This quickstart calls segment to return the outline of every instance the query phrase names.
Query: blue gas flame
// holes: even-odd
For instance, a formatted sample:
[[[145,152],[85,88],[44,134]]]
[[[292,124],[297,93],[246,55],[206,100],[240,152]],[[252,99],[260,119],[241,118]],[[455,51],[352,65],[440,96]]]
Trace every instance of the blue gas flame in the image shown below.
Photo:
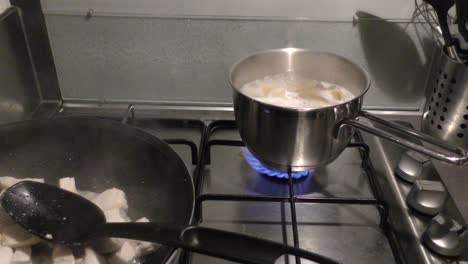
[[[262,174],[267,176],[285,179],[288,179],[289,177],[287,172],[281,170],[268,167],[260,162],[247,148],[243,148],[242,151],[247,162],[254,170]],[[293,179],[299,179],[308,176],[314,172],[313,170],[305,170],[307,171],[292,172],[292,175]]]

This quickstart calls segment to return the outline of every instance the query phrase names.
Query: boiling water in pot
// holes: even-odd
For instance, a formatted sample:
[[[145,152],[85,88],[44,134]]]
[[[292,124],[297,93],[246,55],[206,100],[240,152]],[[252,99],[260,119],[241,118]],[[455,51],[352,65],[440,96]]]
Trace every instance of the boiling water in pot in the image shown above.
[[[294,108],[306,108],[313,109],[337,105],[351,100],[356,97],[349,90],[341,86],[334,84],[304,77],[292,72],[287,72],[279,74],[266,76],[262,79],[258,79],[245,84],[240,90],[244,94],[259,101],[266,103],[283,107]]]

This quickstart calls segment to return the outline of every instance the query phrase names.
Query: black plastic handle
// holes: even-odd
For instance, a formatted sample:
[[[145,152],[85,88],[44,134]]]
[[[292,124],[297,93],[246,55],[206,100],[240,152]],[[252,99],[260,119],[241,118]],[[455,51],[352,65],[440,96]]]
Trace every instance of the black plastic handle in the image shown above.
[[[456,0],[456,9],[458,28],[460,33],[467,42],[468,42],[468,27],[467,29],[468,23],[468,0]]]
[[[439,21],[438,21],[440,26],[445,43],[446,48],[447,47],[452,47],[454,44],[454,42],[449,29],[448,22],[448,12],[451,7],[455,4],[455,0],[423,0],[426,2],[431,5],[436,12]]]
[[[151,223],[108,223],[101,226],[95,236],[114,237],[141,240],[158,243],[173,247],[182,248],[190,251],[213,256],[233,261],[251,264],[273,264],[282,256],[286,254],[295,256],[313,261],[319,263],[338,263],[332,259],[307,251],[271,241],[231,232],[208,228],[195,226],[170,226]]]

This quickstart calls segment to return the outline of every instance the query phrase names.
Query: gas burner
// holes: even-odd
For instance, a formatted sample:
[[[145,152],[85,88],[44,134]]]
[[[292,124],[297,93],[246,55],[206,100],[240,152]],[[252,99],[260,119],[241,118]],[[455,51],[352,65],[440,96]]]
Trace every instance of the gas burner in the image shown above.
[[[247,162],[253,169],[261,174],[266,176],[284,179],[288,179],[288,173],[284,171],[277,169],[272,168],[267,166],[263,164],[246,148],[242,148],[242,151]],[[305,170],[307,171],[292,172],[292,175],[293,179],[298,179],[303,178],[312,174],[313,174],[314,170]]]

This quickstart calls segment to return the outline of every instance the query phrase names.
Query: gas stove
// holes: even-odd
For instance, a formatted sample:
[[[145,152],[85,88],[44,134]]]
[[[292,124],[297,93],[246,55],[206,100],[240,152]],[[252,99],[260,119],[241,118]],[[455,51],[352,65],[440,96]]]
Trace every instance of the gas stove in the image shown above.
[[[358,133],[352,142],[336,160],[327,166],[288,177],[290,172],[272,170],[259,163],[246,150],[236,129],[228,90],[222,90],[223,69],[229,61],[250,49],[284,45],[284,39],[276,36],[285,29],[280,21],[268,21],[262,24],[228,18],[226,23],[218,19],[181,19],[181,24],[171,17],[167,21],[158,19],[157,24],[169,23],[170,27],[201,26],[214,29],[213,33],[224,37],[225,28],[229,29],[228,41],[238,36],[250,38],[251,44],[216,40],[214,46],[207,46],[205,41],[185,41],[173,37],[174,30],[163,30],[156,49],[151,45],[141,45],[134,63],[140,68],[140,54],[148,54],[165,58],[159,61],[150,60],[148,68],[154,78],[140,80],[130,73],[128,78],[106,78],[122,74],[120,50],[128,51],[126,43],[134,47],[135,36],[118,35],[114,40],[108,30],[91,30],[89,38],[76,38],[74,30],[54,27],[56,64],[62,67],[55,68],[40,1],[13,1],[17,7],[5,12],[2,37],[6,38],[7,57],[12,55],[19,60],[5,68],[14,71],[5,81],[0,120],[5,123],[34,118],[52,118],[62,116],[89,116],[115,119],[140,128],[166,141],[184,161],[196,184],[196,210],[193,224],[249,234],[317,252],[345,263],[459,263],[468,260],[468,236],[465,230],[468,223],[468,166],[454,167],[431,161],[364,133]],[[408,25],[403,20],[405,34],[416,31],[407,36],[400,34],[400,28],[377,19],[359,19],[355,15],[353,22],[360,34],[360,39],[341,19],[336,23],[285,23],[291,43],[352,55],[360,63],[368,65],[377,86],[366,97],[368,107],[382,117],[418,128],[422,114],[420,104],[424,99],[421,87],[427,76],[423,69],[433,63],[429,58],[420,58],[415,54],[434,49],[432,45],[413,43],[410,39],[431,39],[415,29],[406,30]],[[95,25],[117,25],[121,33],[118,16],[89,21],[95,12],[89,8],[85,20],[77,16],[48,15],[50,25],[69,25],[71,20],[78,33]],[[219,259],[178,251],[168,262],[173,263],[230,263]],[[394,56],[385,49],[375,52],[383,45],[353,41],[380,40],[384,35],[395,41],[388,47],[400,47],[402,56]],[[331,27],[343,33],[343,41],[337,41],[334,32],[320,41],[310,41],[306,29],[313,33],[318,29],[326,37]],[[191,50],[200,51],[206,56],[201,64],[198,57],[188,56]],[[102,66],[102,49],[111,54],[109,63]],[[296,259],[285,257],[279,263],[299,263]],[[352,43],[345,49],[339,45],[329,45],[331,40],[337,43]],[[194,38],[211,40],[214,35],[202,34]],[[157,31],[141,31],[144,37],[167,27],[157,27]],[[62,49],[63,44],[76,44],[76,49]],[[173,59],[166,61],[167,50],[172,51]],[[82,54],[82,47],[91,48],[91,53]],[[124,46],[108,47],[107,43],[119,43]],[[60,74],[63,90],[59,88],[58,69]],[[151,21],[137,17],[138,23]],[[86,45],[80,45],[80,39],[87,39]],[[141,84],[143,89],[128,89]],[[461,255],[459,245],[465,246]],[[135,21],[129,24],[140,28]],[[197,89],[201,84],[208,89]]]
[[[53,116],[68,116],[81,115],[117,119],[140,128],[168,142],[184,161],[196,184],[196,203],[194,224],[247,234],[291,245],[322,254],[344,263],[447,263],[468,260],[468,254],[450,257],[450,238],[434,238],[428,230],[437,223],[450,221],[450,229],[458,235],[463,233],[464,220],[445,188],[437,171],[430,161],[372,136],[358,132],[352,142],[337,160],[326,166],[315,170],[296,173],[275,170],[260,163],[244,146],[230,112],[222,112],[223,119],[210,119],[210,112],[175,111],[164,109],[147,111],[131,105],[125,111],[119,108],[85,107],[74,105],[62,108]],[[169,263],[233,263],[215,258],[178,250]],[[309,263],[285,255],[277,263]],[[466,246],[467,240],[459,239],[455,242]],[[442,241],[442,245],[430,243],[435,240]]]

